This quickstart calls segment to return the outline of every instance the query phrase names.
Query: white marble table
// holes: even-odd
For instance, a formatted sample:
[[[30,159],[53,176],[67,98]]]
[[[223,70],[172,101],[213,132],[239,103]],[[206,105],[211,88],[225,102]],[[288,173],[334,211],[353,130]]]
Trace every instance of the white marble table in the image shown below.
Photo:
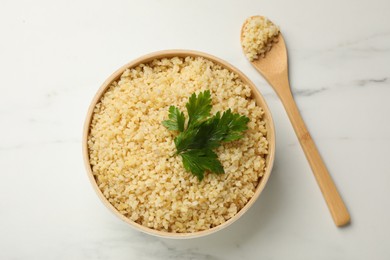
[[[0,69],[1,73],[0,122],[0,259],[376,259],[390,259],[390,64],[390,2],[386,0],[252,1],[156,1],[4,1],[0,3]],[[265,97],[273,114],[277,132],[276,162],[269,183],[254,207],[241,219],[226,229],[208,237],[182,241],[157,238],[137,232],[111,214],[97,198],[85,174],[81,153],[81,135],[83,122],[89,102],[100,85],[112,72],[125,63],[149,52],[174,48],[192,49],[207,52],[226,60],[239,68],[253,80]],[[288,45],[291,70],[290,76],[295,98],[310,131],[351,213],[352,224],[344,229],[335,227],[300,146],[279,100],[264,80],[250,65],[241,53],[239,31],[244,18],[256,14],[266,15],[280,25]]]

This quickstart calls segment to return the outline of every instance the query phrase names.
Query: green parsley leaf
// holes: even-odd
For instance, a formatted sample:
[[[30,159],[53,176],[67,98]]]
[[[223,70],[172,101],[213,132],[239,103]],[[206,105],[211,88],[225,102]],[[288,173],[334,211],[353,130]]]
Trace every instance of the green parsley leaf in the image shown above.
[[[203,146],[200,142],[197,142],[197,136],[200,128],[196,128],[188,129],[188,127],[185,131],[180,133],[174,140],[175,145],[177,150],[177,154],[179,154],[184,151],[186,151],[192,149],[198,149]]]
[[[216,153],[209,149],[197,149],[195,150],[190,150],[180,154],[182,158],[185,169],[195,175],[201,181],[204,177],[204,173],[206,170],[219,174],[225,173],[222,165],[218,159],[218,157]]]
[[[237,140],[242,138],[243,137],[242,132],[248,129],[247,124],[249,122],[249,118],[245,116],[241,116],[240,114],[234,113],[231,112],[231,109],[228,109],[228,110],[224,112],[218,123],[218,127],[221,128],[220,132],[223,136],[221,141],[227,142]]]
[[[179,130],[179,134],[174,140],[177,151],[176,153],[182,157],[184,168],[189,171],[201,181],[204,177],[205,170],[219,174],[224,172],[222,165],[213,149],[218,148],[222,142],[234,141],[243,137],[243,132],[247,129],[248,117],[233,113],[229,109],[222,113],[218,112],[210,118],[211,104],[211,98],[210,91],[201,92],[198,96],[193,94],[186,105],[189,117],[189,121],[185,129],[184,124],[185,118],[183,113],[178,108],[171,106],[169,110],[169,116],[170,120],[163,121],[163,125],[170,130]]]
[[[187,111],[189,118],[188,124],[188,128],[194,127],[195,125],[204,120],[210,115],[211,107],[212,109],[211,100],[211,95],[209,90],[197,94],[199,95],[197,97],[195,93],[191,95],[187,104],[186,105]]]
[[[174,106],[170,106],[169,109],[169,120],[164,120],[162,123],[167,129],[175,131],[183,132],[184,130],[185,117],[183,112],[179,112],[181,111],[176,107]]]
[[[202,148],[214,149],[220,146],[222,141],[223,142],[235,141],[243,137],[242,132],[247,130],[247,124],[249,121],[248,117],[232,113],[230,109],[222,113],[222,117],[219,112],[212,117],[201,123],[196,127],[187,130],[179,134],[175,139],[175,143],[178,153],[188,150],[195,149],[204,149]]]

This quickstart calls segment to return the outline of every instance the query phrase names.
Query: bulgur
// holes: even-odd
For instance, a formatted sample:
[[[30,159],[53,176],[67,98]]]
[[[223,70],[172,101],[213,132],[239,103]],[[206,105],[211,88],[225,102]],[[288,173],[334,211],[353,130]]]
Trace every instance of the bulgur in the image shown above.
[[[201,57],[189,57],[183,58],[175,57],[167,59],[160,59],[126,70],[121,76],[119,80],[111,85],[96,105],[92,118],[88,140],[88,149],[92,171],[99,188],[110,203],[122,214],[137,223],[156,230],[180,233],[189,233],[209,229],[223,223],[234,216],[252,197],[258,184],[266,169],[265,158],[268,152],[267,132],[263,109],[257,105],[249,87],[234,73],[211,61]],[[185,105],[190,94],[210,89],[213,105],[211,113],[228,109],[249,117],[248,129],[242,139],[221,145],[216,151],[226,173],[218,175],[207,173],[201,182],[190,173],[185,171],[179,156],[173,156],[176,148],[173,141],[175,134],[164,127],[161,122],[168,117],[168,109],[171,104],[186,112]]]
[[[244,52],[248,59],[252,61],[265,56],[266,52],[267,52],[271,49],[273,44],[277,41],[277,37],[279,34],[279,27],[274,24],[269,20],[265,17],[261,16],[254,16],[247,19],[244,25],[242,32],[242,37],[241,41]]]

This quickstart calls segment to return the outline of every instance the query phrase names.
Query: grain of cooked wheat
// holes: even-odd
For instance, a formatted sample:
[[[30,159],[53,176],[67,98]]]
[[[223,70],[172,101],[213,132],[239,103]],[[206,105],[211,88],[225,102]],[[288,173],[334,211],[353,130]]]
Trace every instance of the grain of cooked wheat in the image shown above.
[[[266,52],[267,52],[271,49],[273,44],[277,41],[277,37],[279,34],[279,27],[274,24],[269,20],[265,17],[261,16],[255,16],[248,18],[244,25],[241,42],[245,54],[250,61],[252,61],[265,56]]]
[[[180,233],[189,233],[209,229],[225,222],[234,216],[252,197],[258,184],[266,169],[266,156],[268,152],[267,132],[263,109],[257,105],[251,94],[251,89],[234,73],[204,58],[198,57],[158,59],[125,71],[117,82],[113,83],[104,94],[94,109],[88,139],[88,147],[91,167],[98,186],[109,202],[123,215],[139,224],[156,230]],[[175,134],[160,123],[167,118],[169,105],[177,105],[183,112],[190,94],[210,89],[213,103],[212,114],[231,108],[233,112],[241,114],[251,118],[244,139],[224,144],[217,149],[217,153],[226,173],[219,175],[208,173],[201,182],[184,169],[179,156],[173,156],[176,148],[173,141]]]

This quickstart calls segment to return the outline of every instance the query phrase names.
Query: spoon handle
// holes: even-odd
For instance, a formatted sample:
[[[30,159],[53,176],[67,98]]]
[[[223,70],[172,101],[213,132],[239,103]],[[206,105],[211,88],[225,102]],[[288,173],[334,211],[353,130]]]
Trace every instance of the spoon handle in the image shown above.
[[[283,91],[283,93],[278,93],[290,120],[308,161],[323,195],[334,221],[337,226],[342,226],[348,224],[350,220],[350,216],[346,207],[330,175],[323,161],[309,132],[306,127],[291,93],[291,91]]]

